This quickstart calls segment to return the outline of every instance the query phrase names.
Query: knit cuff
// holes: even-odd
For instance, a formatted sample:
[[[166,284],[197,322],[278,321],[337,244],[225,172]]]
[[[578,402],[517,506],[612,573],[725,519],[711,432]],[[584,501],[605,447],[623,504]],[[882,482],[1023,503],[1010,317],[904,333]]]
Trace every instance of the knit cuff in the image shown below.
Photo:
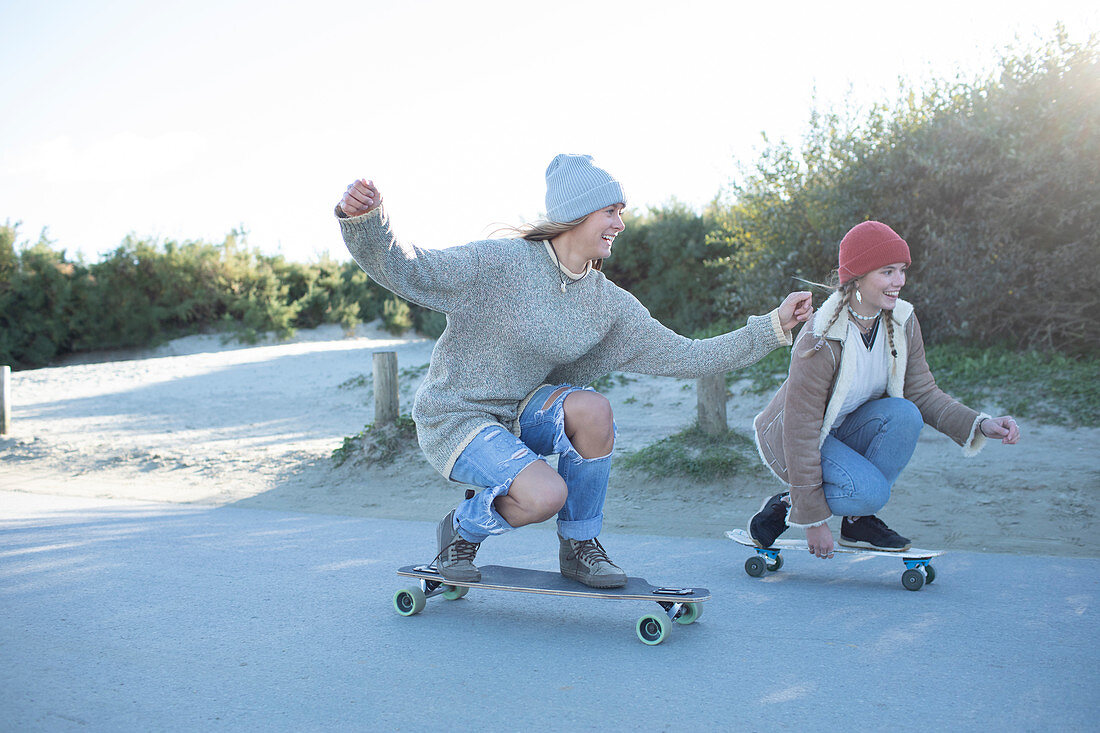
[[[383,206],[380,205],[365,213],[354,217],[348,216],[340,207],[338,203],[334,208],[334,211],[336,218],[354,223],[360,222],[373,215],[380,215]]]
[[[794,343],[791,332],[783,329],[778,313],[778,308],[770,312],[769,317],[775,334],[778,341],[783,345],[790,346]]]

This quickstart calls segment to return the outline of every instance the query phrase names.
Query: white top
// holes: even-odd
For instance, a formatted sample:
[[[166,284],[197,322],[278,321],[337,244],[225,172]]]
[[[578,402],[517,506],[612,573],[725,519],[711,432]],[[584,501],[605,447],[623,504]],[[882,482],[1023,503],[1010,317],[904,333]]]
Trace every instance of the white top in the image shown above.
[[[870,350],[866,347],[859,328],[850,320],[846,334],[843,347],[846,359],[850,353],[855,365],[851,387],[846,396],[833,425],[838,427],[847,416],[868,401],[882,397],[886,392],[889,368],[885,343],[886,339],[884,323],[879,322],[874,341]]]

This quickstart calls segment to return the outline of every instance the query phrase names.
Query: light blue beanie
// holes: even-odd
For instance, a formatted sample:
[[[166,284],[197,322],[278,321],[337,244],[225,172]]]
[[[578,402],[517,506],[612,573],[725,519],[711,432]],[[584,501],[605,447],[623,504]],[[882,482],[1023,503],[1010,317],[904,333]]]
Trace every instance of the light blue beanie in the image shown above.
[[[552,222],[565,223],[573,221],[609,205],[626,202],[621,186],[608,172],[594,165],[590,155],[558,154],[551,162],[546,171],[547,190],[545,200],[547,219]]]

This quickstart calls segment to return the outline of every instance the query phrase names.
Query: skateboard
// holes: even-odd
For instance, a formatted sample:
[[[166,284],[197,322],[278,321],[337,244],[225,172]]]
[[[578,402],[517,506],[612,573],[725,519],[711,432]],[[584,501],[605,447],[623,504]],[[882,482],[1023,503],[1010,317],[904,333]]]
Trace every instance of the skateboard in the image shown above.
[[[625,587],[608,589],[591,588],[564,577],[560,573],[493,565],[480,567],[482,578],[480,582],[452,583],[445,580],[432,565],[410,565],[397,569],[397,575],[419,579],[419,587],[410,587],[398,591],[392,599],[396,611],[403,616],[413,616],[424,609],[428,597],[440,595],[449,600],[456,600],[464,596],[472,589],[496,590],[575,597],[655,601],[664,611],[642,616],[635,625],[636,634],[640,640],[648,645],[656,645],[665,640],[671,630],[673,621],[681,625],[691,624],[700,617],[702,609],[700,603],[710,599],[709,589],[701,588],[678,588],[654,587],[642,578],[628,577]]]
[[[848,547],[837,544],[833,551],[837,553],[891,556],[902,560],[907,568],[902,575],[902,584],[907,590],[918,591],[926,584],[931,584],[936,576],[936,572],[930,563],[931,559],[945,553],[941,550],[928,550],[913,548],[903,551],[890,551]],[[745,570],[750,576],[761,577],[768,571],[778,571],[783,565],[782,550],[797,550],[808,551],[808,546],[805,540],[785,539],[776,540],[770,548],[759,548],[748,533],[742,529],[734,529],[725,533],[728,538],[755,550],[756,554],[745,561]]]

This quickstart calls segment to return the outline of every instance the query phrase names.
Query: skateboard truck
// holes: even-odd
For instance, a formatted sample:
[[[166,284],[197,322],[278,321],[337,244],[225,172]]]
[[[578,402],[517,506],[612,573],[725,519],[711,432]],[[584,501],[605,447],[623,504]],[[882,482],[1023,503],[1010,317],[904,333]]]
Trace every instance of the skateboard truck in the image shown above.
[[[449,600],[456,600],[466,595],[470,587],[462,586],[453,586],[446,583],[438,569],[431,565],[418,565],[413,568],[413,571],[420,574],[418,577],[420,588],[425,599],[441,594]],[[439,580],[423,577],[425,575],[437,576]],[[400,604],[396,610],[403,612]],[[395,598],[395,605],[399,600]]]
[[[929,584],[933,582],[936,576],[935,570],[930,563],[930,558],[913,558],[903,560],[907,569],[902,576],[902,581],[903,585],[906,589],[915,591],[920,589],[925,584]]]

